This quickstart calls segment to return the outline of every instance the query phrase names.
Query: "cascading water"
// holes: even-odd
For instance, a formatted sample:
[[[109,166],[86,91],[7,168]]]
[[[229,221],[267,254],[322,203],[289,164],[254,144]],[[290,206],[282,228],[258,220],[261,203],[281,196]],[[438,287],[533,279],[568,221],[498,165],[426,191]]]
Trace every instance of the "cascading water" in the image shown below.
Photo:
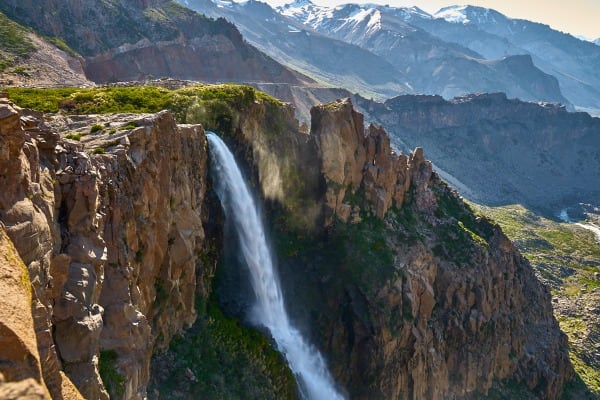
[[[253,311],[255,319],[269,330],[279,349],[285,356],[291,369],[297,377],[299,389],[303,398],[313,400],[328,400],[343,399],[343,396],[338,393],[324,361],[318,350],[308,344],[297,329],[292,325],[285,309],[281,288],[272,260],[260,216],[240,171],[232,154],[224,143],[216,134],[210,132],[206,134],[210,147],[210,154],[213,177],[216,192],[221,201],[226,217],[233,222],[239,239],[242,255],[248,266],[251,274],[251,283],[258,301]]]

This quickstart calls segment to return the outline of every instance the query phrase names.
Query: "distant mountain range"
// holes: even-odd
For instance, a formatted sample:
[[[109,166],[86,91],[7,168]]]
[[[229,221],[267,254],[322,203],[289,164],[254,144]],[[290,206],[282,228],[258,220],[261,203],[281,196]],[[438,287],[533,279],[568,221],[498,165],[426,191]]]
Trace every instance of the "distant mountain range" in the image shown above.
[[[402,74],[389,62],[375,53],[350,43],[320,34],[296,21],[280,14],[266,3],[254,1],[242,3],[230,2],[214,2],[210,0],[187,0],[180,3],[213,18],[224,18],[234,23],[251,44],[283,64],[308,75],[317,81],[328,86],[343,88],[382,100],[399,94],[412,93],[412,88],[408,86],[406,77]]]
[[[293,86],[342,88],[379,101],[405,94],[438,94],[447,99],[469,93],[504,92],[510,98],[540,102],[561,102],[570,110],[576,108],[600,116],[600,46],[551,29],[545,25],[507,17],[493,10],[469,6],[446,7],[433,15],[416,8],[348,4],[335,7],[318,6],[307,0],[302,0],[274,9],[265,3],[253,0],[239,3],[220,0],[133,0],[63,2],[56,0],[30,2],[0,1],[0,12],[31,31],[22,34],[36,44],[33,63],[49,67],[13,65],[12,69],[5,67],[1,82],[32,85],[45,71],[53,71],[48,81],[60,84],[61,68],[73,77],[64,82],[101,83],[167,77],[214,82],[243,82],[253,84],[288,84]],[[6,80],[6,72],[15,72]],[[59,53],[57,45],[67,52]]]
[[[398,8],[383,6],[350,4],[333,8],[317,6],[306,0],[302,0],[277,9],[282,13],[324,34],[357,44],[385,57],[414,78],[410,82],[418,92],[442,94],[446,98],[466,92],[503,91],[510,97],[518,97],[524,100],[558,100],[553,80],[549,75],[557,79],[562,93],[572,104],[586,108],[600,109],[600,48],[570,35],[553,30],[549,26],[524,20],[509,18],[494,10],[470,6],[455,6],[442,9],[433,15],[416,8]]]
[[[323,84],[339,87],[381,100],[395,95],[408,93],[439,94],[448,99],[468,93],[505,92],[508,97],[529,101],[558,102],[600,115],[600,47],[554,30],[546,25],[507,17],[493,10],[470,6],[447,7],[432,15],[416,7],[407,8],[386,6],[349,4],[332,7],[315,5],[308,0],[302,0],[274,9],[265,3],[253,0],[239,3],[219,0],[177,0],[182,4],[208,16],[225,18],[235,24],[249,42],[283,64],[304,73]]]

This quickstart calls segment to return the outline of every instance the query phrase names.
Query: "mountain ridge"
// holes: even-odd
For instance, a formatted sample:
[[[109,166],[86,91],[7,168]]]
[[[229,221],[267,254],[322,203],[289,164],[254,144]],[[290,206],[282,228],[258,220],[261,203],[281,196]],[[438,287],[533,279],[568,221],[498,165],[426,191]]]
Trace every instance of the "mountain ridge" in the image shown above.
[[[117,81],[142,80],[147,78],[169,76],[175,78],[211,81],[258,81],[312,84],[312,80],[281,65],[245,42],[235,26],[223,20],[208,19],[170,0],[97,2],[89,0],[78,2],[62,2],[55,0],[45,0],[41,2],[23,2],[9,0],[0,4],[0,10],[18,22],[48,36],[60,38],[85,58],[84,69],[89,80],[104,83]],[[53,14],[42,10],[56,10]]]
[[[379,55],[393,64],[401,72],[407,75],[407,81],[416,93],[439,94],[449,98],[468,93],[501,91],[507,93],[510,97],[533,101],[554,101],[569,105],[569,101],[562,95],[556,78],[538,69],[533,63],[523,64],[516,68],[509,58],[521,56],[512,54],[499,58],[487,59],[475,51],[459,43],[444,40],[442,36],[432,34],[416,21],[433,21],[434,17],[417,8],[396,8],[387,6],[347,4],[335,7],[317,6],[309,2],[304,4],[299,8],[294,8],[290,5],[278,7],[279,12],[296,20],[323,34],[355,44]]]

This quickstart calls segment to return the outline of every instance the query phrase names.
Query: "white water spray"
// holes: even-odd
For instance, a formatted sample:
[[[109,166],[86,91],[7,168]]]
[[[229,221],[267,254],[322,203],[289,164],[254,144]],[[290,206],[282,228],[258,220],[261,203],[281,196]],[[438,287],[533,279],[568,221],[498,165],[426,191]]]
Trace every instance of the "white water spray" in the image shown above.
[[[211,165],[213,169],[213,180],[216,192],[221,201],[226,217],[233,222],[238,236],[243,257],[249,268],[251,275],[251,283],[257,299],[254,314],[259,323],[268,328],[279,349],[285,356],[291,369],[297,377],[300,391],[303,398],[311,400],[342,400],[343,396],[337,392],[324,360],[318,350],[308,344],[297,329],[291,323],[285,309],[280,283],[276,274],[260,216],[240,171],[232,154],[222,140],[216,134],[208,132],[207,136],[210,146]]]

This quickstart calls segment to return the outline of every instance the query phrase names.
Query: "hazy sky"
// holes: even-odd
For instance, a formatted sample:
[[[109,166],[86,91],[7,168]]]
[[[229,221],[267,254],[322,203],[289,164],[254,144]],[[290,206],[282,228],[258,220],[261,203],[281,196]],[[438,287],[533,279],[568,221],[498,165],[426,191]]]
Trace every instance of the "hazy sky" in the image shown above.
[[[469,4],[492,8],[510,17],[526,19],[547,24],[555,29],[575,35],[581,35],[591,39],[600,38],[600,0],[472,0],[468,1],[462,0],[453,1],[448,0],[325,0],[312,0],[313,3],[323,5],[335,5],[343,3],[369,3],[388,4],[392,6],[410,6],[415,5],[428,12],[434,12],[445,6],[459,4]],[[293,0],[262,0],[276,6],[291,2]]]

